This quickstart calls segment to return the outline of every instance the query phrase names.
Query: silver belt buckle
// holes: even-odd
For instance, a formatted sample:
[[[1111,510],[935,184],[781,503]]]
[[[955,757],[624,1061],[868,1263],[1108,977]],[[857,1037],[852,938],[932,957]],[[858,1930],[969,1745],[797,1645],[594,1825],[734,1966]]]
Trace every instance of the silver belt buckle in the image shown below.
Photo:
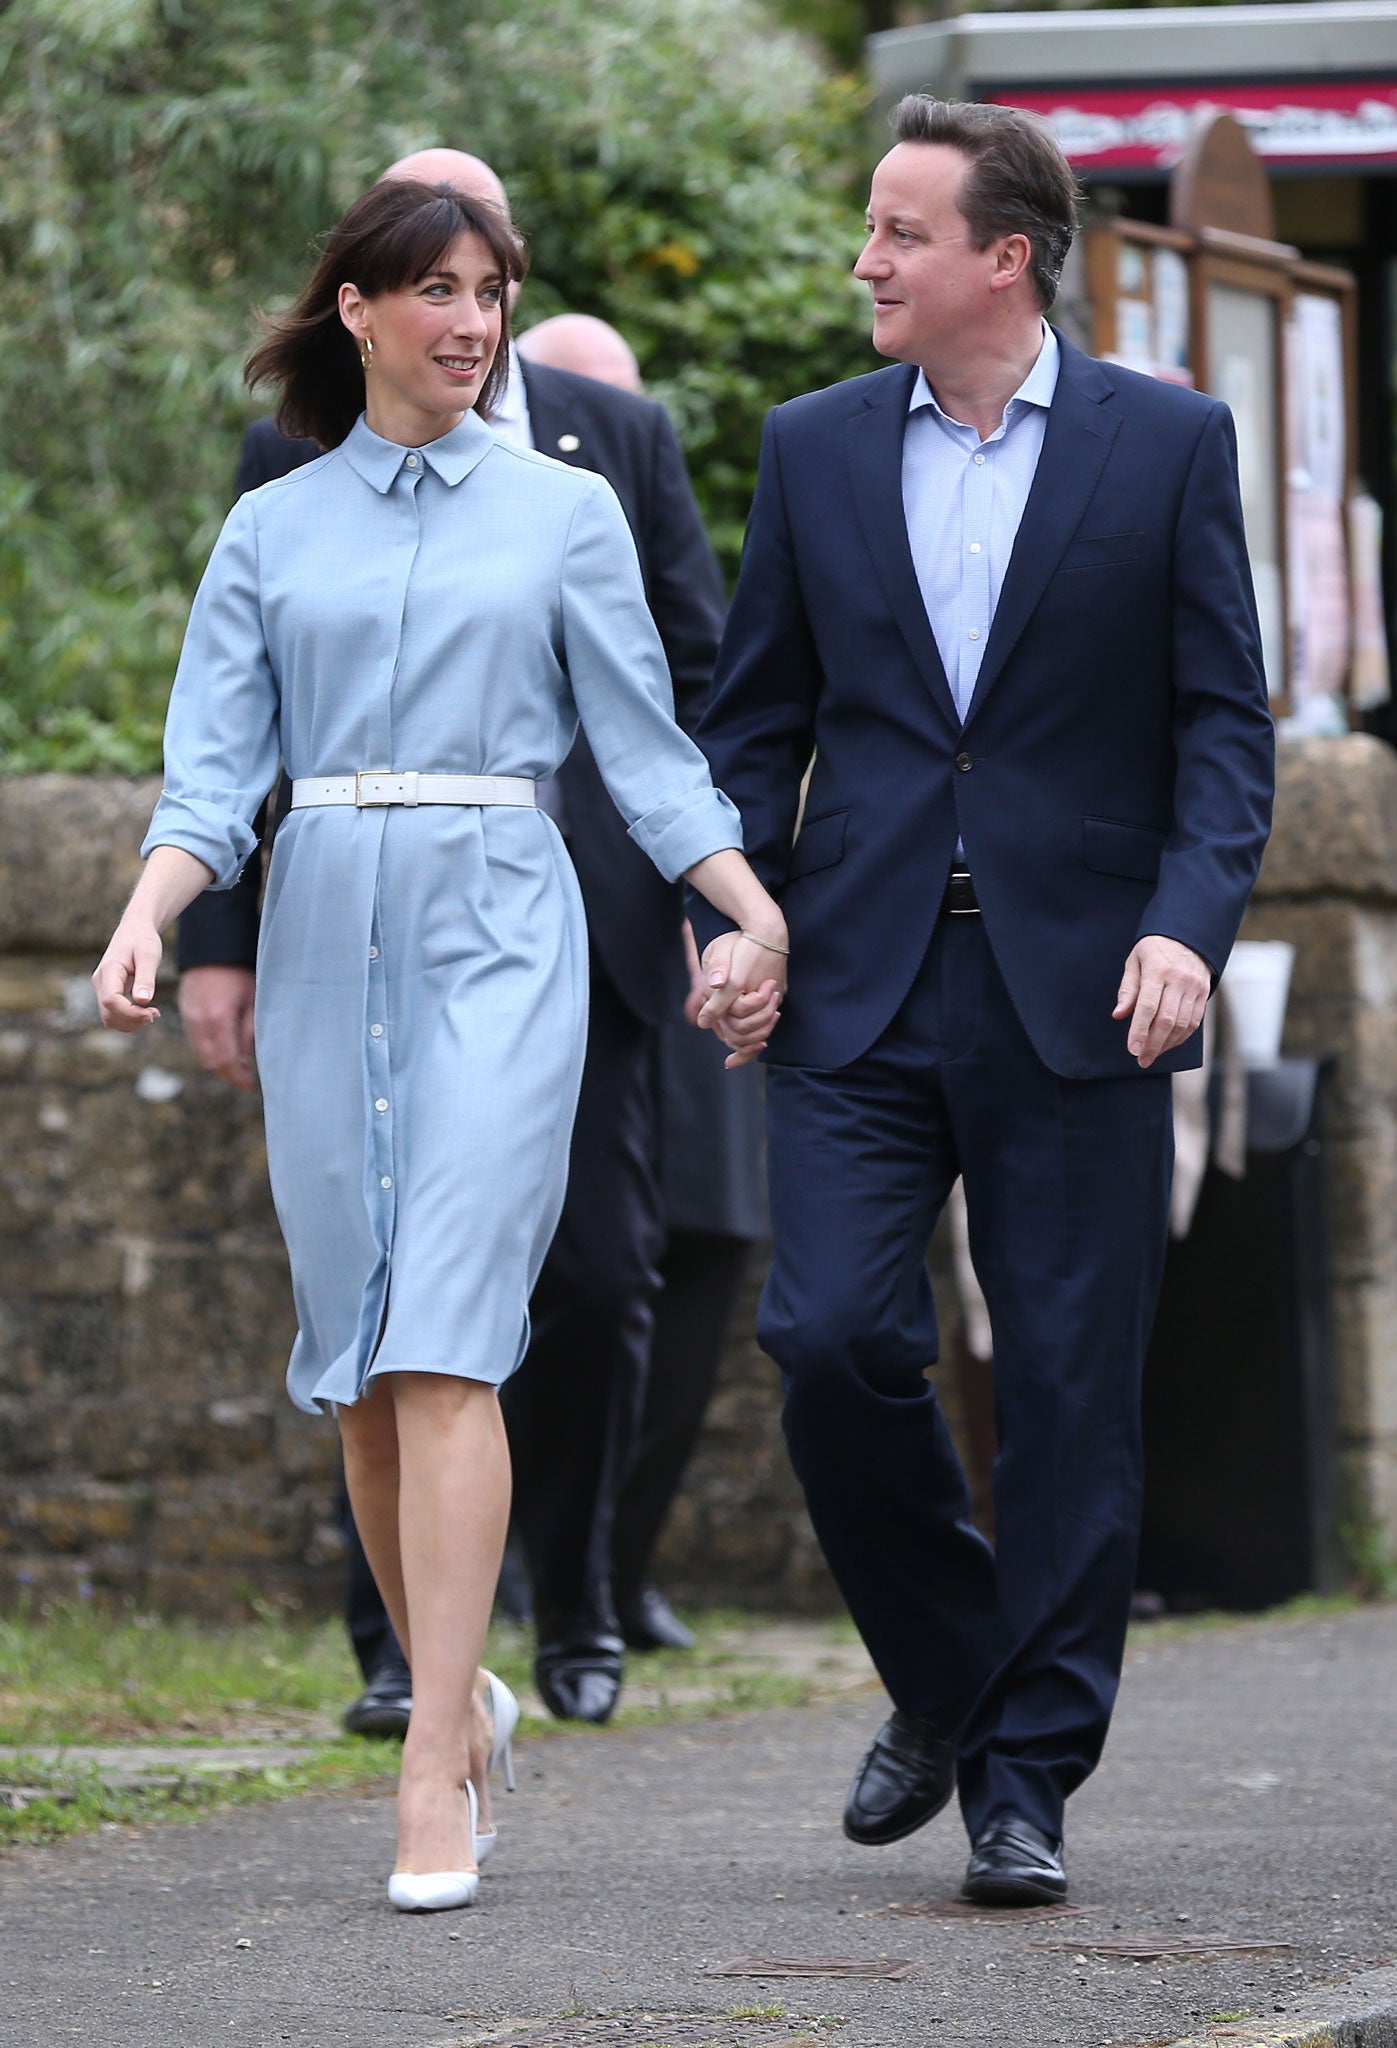
[[[356,808],[384,807],[401,800],[398,796],[381,793],[369,794],[366,789],[366,784],[401,780],[388,770],[371,770],[367,771],[356,771],[354,800]]]

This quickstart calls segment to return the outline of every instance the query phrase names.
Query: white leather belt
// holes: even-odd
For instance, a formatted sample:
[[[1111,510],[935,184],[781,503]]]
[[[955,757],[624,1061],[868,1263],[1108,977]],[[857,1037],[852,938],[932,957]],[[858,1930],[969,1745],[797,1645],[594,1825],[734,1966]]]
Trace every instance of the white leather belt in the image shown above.
[[[431,804],[535,807],[535,782],[521,777],[378,771],[360,771],[352,775],[295,779],[292,784],[291,809],[345,804],[364,809],[399,805],[409,807]]]

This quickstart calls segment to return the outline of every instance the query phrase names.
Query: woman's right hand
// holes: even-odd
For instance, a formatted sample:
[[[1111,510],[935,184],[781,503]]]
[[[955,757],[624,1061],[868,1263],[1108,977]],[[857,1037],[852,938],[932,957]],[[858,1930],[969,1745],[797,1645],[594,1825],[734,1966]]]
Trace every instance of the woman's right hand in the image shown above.
[[[153,1000],[163,947],[159,931],[153,924],[127,911],[92,976],[103,1026],[130,1034],[158,1020],[160,1013]]]

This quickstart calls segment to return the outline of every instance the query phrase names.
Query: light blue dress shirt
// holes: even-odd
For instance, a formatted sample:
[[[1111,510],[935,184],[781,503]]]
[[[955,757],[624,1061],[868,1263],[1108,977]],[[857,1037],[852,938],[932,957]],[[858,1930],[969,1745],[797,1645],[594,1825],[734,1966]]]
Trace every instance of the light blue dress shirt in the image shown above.
[[[495,434],[516,446],[531,449],[535,447],[520,357],[516,344],[511,340],[509,347],[509,373],[503,396],[498,402],[490,424]]]
[[[273,1193],[290,1256],[299,1327],[287,1384],[300,1407],[355,1400],[371,1373],[417,1369],[500,1383],[524,1356],[528,1300],[561,1209],[586,1032],[588,958],[581,895],[557,825],[533,807],[347,807],[294,809],[275,837],[261,928],[256,1029]],[[557,769],[580,725],[634,839],[671,881],[706,854],[742,844],[739,820],[673,717],[669,675],[624,514],[604,479],[508,444],[473,415],[420,451],[378,438],[361,418],[339,449],[241,498],[227,519],[195,600],[166,723],[166,783],[145,844],[183,846],[230,885],[254,846],[252,822],[282,757],[291,778],[339,776],[370,768],[542,778]]]
[[[903,448],[902,489],[908,537],[922,597],[958,712],[964,721],[973,696],[1008,563],[1036,471],[1058,375],[1060,352],[1055,335],[1045,322],[1043,346],[1030,372],[1008,403],[998,430],[982,443],[976,428],[949,418],[920,370],[911,394]]]

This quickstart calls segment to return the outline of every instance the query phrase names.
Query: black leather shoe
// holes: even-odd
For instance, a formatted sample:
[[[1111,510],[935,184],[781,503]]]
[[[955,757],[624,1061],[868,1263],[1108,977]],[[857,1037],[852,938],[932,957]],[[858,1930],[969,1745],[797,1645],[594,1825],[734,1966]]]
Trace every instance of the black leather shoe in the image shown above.
[[[373,1672],[363,1692],[344,1712],[343,1724],[347,1732],[369,1736],[404,1738],[408,1728],[412,1704],[412,1684],[409,1669],[399,1656],[385,1659]]]
[[[974,1840],[961,1896],[981,1904],[1031,1906],[1058,1902],[1066,1898],[1068,1886],[1062,1859],[1062,1843],[1023,1819],[1007,1812],[992,1819]]]
[[[896,1710],[881,1729],[858,1767],[844,1812],[843,1827],[846,1837],[866,1845],[886,1845],[905,1838],[935,1817],[948,1803],[955,1788],[956,1740],[932,1723]]]
[[[633,1599],[617,1598],[617,1608],[622,1634],[627,1647],[636,1651],[645,1652],[663,1649],[690,1650],[695,1647],[695,1636],[675,1613],[657,1589],[648,1585],[642,1587]]]
[[[549,1712],[557,1719],[574,1719],[600,1724],[609,1720],[619,1697],[623,1674],[623,1642],[619,1636],[607,1635],[586,1639],[538,1642],[534,1665],[535,1685]]]

